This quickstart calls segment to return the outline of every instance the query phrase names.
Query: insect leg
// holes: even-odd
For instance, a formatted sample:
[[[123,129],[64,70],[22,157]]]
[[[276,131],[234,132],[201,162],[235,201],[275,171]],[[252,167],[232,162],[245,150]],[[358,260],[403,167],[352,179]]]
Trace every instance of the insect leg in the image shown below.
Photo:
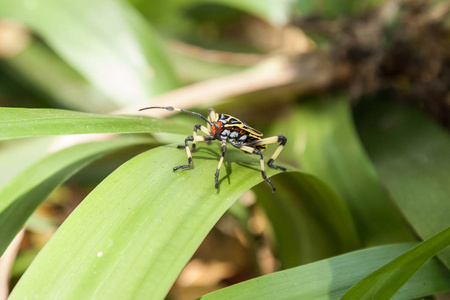
[[[216,138],[213,136],[188,136],[185,140],[185,148],[188,159],[188,165],[184,165],[178,166],[173,168],[173,172],[174,171],[181,169],[186,169],[192,167],[193,163],[191,152],[191,151],[188,144],[189,141],[197,142],[195,141],[202,141],[204,142],[213,140]]]
[[[209,136],[211,136],[213,135],[211,131],[203,125],[198,124],[194,126],[193,133],[193,142],[191,150],[191,152],[195,152],[196,150],[196,141],[197,141],[196,137],[198,136],[197,134],[197,130],[200,129],[201,131]],[[186,147],[183,145],[178,145],[179,150],[180,149]],[[200,141],[204,141],[208,142],[211,140],[198,140]]]
[[[227,148],[226,147],[226,143],[224,142],[222,142],[222,155],[219,161],[217,169],[215,175],[215,188],[217,189],[219,184],[218,181],[220,169],[223,163],[225,154]]]
[[[258,149],[253,148],[245,145],[241,145],[237,147],[239,148],[239,149],[248,153],[249,153],[261,156],[260,157],[260,161],[261,173],[263,179],[271,186],[272,190],[273,193],[274,191],[275,193],[276,189],[273,183],[268,179],[265,171],[264,160],[262,152]]]
[[[286,172],[286,168],[277,165],[273,165],[274,162],[279,155],[283,149],[287,141],[286,137],[282,135],[278,135],[280,136],[275,136],[263,139],[249,143],[245,144],[246,145],[254,147],[255,146],[262,145],[266,145],[276,143],[280,143],[279,145],[267,163],[268,166],[275,169],[279,169]]]

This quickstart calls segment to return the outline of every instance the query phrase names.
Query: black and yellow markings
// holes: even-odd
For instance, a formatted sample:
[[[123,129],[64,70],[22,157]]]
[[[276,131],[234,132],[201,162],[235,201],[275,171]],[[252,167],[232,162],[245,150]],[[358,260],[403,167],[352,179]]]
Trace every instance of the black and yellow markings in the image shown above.
[[[188,136],[185,140],[185,144],[177,147],[185,149],[188,159],[188,164],[179,166],[173,168],[174,171],[181,169],[187,169],[193,166],[192,152],[196,152],[196,142],[209,142],[216,139],[222,142],[222,154],[219,160],[215,175],[215,188],[219,187],[219,173],[224,161],[225,154],[227,149],[226,143],[229,142],[232,146],[237,148],[246,153],[260,156],[260,166],[262,178],[269,184],[274,193],[276,189],[273,183],[268,178],[265,169],[264,158],[262,152],[269,144],[280,143],[275,151],[267,162],[268,167],[281,170],[286,172],[286,168],[273,164],[278,157],[287,141],[287,137],[280,135],[266,138],[262,138],[263,134],[236,118],[222,113],[218,114],[212,109],[209,110],[207,118],[198,113],[189,111],[184,109],[176,108],[170,106],[164,107],[147,107],[139,110],[154,109],[165,109],[169,111],[178,111],[196,115],[208,123],[207,127],[199,124],[195,125],[193,131],[193,136]],[[198,130],[207,135],[203,136],[198,135]],[[189,142],[192,142],[192,148],[189,147]]]
[[[251,153],[249,154],[259,155],[260,157],[260,167],[262,178],[272,187],[272,191],[274,192],[277,190],[276,189],[274,185],[270,179],[269,180],[265,171],[264,160],[262,152],[258,149],[249,146],[243,145],[239,146],[241,147],[237,147],[244,152]]]
[[[277,158],[283,149],[287,141],[286,137],[282,135],[278,135],[280,136],[275,136],[263,139],[249,143],[246,145],[253,146],[257,146],[261,145],[265,146],[269,144],[280,143],[279,145],[268,161],[267,164],[269,167],[286,171],[286,168],[280,166],[274,165],[273,164],[273,163]]]
[[[195,142],[199,141],[203,142],[207,142],[216,139],[212,136],[202,136],[196,135],[195,137],[193,136],[188,136],[185,140],[185,144],[184,148],[185,148],[188,159],[188,165],[184,165],[178,166],[173,168],[173,172],[174,171],[181,169],[186,169],[192,167],[193,163],[192,154],[191,155],[191,150],[188,143],[189,141],[193,142],[193,148],[192,152],[196,152]],[[178,148],[183,148],[183,146],[179,144]]]

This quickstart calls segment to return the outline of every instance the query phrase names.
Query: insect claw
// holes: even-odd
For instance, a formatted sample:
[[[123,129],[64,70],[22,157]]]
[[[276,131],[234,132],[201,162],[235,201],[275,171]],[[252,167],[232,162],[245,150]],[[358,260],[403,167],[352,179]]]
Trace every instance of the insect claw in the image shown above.
[[[286,168],[281,166],[275,165],[273,165],[274,160],[271,157],[267,163],[267,165],[271,168],[275,169],[279,169],[283,171],[286,171]]]
[[[173,168],[173,171],[176,171],[180,169],[186,169],[191,167],[188,165],[180,165],[182,166],[177,166]]]
[[[281,166],[275,165],[268,165],[269,167],[275,169],[279,169],[283,171],[286,171],[286,168]]]
[[[218,179],[219,175],[219,169],[217,169],[215,175],[215,188],[218,189],[219,181]]]

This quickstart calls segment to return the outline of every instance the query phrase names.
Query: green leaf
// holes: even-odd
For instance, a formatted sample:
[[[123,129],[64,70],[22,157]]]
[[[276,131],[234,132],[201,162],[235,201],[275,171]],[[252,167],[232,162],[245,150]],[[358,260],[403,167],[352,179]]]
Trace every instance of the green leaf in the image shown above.
[[[210,146],[203,146],[193,154],[194,168],[173,173],[172,168],[187,161],[185,153],[174,146],[162,146],[139,155],[122,165],[91,192],[62,225],[38,256],[16,286],[9,299],[20,299],[32,295],[36,297],[68,299],[90,299],[94,298],[115,299],[161,299],[165,296],[180,272],[211,228],[241,194],[262,181],[259,165],[259,158],[254,155],[245,155],[237,149],[229,149],[221,172],[219,189],[214,189],[214,175],[221,152],[219,144],[215,143]],[[269,169],[268,176],[278,174],[277,170]],[[265,183],[267,193],[271,194],[271,188]]]
[[[450,141],[449,134],[425,117],[420,112],[397,103],[377,98],[359,107],[356,114],[358,127],[363,142],[384,184],[388,189],[393,199],[408,221],[421,238],[425,239],[450,226],[450,185],[448,184],[450,176]],[[450,248],[438,256],[450,269]]]
[[[390,242],[409,241],[414,239],[410,231],[383,189],[375,171],[360,142],[352,122],[348,98],[340,96],[335,96],[330,98],[312,99],[299,103],[289,123],[289,127],[284,126],[284,132],[290,139],[286,146],[286,150],[290,155],[304,171],[313,174],[333,188],[349,207],[357,227],[360,238],[368,245]]]
[[[56,52],[75,69],[106,95],[115,100],[118,105],[129,105],[131,101],[143,101],[159,93],[173,89],[179,85],[162,47],[154,32],[126,2],[115,0],[99,0],[94,2],[86,0],[75,1],[65,0],[57,1],[49,0],[25,1],[7,0],[2,3],[0,17],[13,19],[24,23],[38,33],[52,48]]]
[[[200,298],[201,300],[236,299],[331,299],[338,299],[344,294],[346,290],[362,278],[407,250],[411,248],[412,244],[398,244],[378,247],[357,251],[306,265],[255,278],[208,294]],[[395,299],[413,299],[450,290],[450,272],[436,260],[431,260],[396,294]],[[358,296],[351,299],[364,299]],[[376,300],[385,298],[372,298]]]
[[[326,258],[356,249],[360,244],[355,225],[346,205],[329,186],[314,176],[305,174],[290,173],[285,176],[275,178],[274,183],[279,187],[275,195],[268,195],[263,187],[256,188],[258,202],[263,208],[273,228],[276,241],[275,245],[282,268],[289,268]]]
[[[149,139],[141,137],[123,137],[117,139],[105,141],[82,144],[51,154],[40,160],[23,171],[6,184],[0,191],[0,253],[3,253],[6,248],[20,229],[35,210],[46,198],[54,189],[76,172],[91,162],[105,154],[121,148],[139,144],[149,143]]]
[[[341,299],[389,299],[429,260],[438,253],[450,245],[450,227],[447,228],[431,238],[421,243],[371,274],[352,287]]]
[[[84,113],[66,110],[48,109],[3,108],[0,108],[0,140],[9,139],[38,136],[61,135],[93,133],[149,133],[154,132],[183,133],[188,134],[192,132],[189,128],[169,120],[144,117],[113,115],[105,115]]]
[[[52,142],[52,138],[46,137],[41,138],[6,141],[2,141],[0,144],[0,188],[15,176],[30,165],[43,157],[46,151]],[[33,148],[33,152],[29,150]]]

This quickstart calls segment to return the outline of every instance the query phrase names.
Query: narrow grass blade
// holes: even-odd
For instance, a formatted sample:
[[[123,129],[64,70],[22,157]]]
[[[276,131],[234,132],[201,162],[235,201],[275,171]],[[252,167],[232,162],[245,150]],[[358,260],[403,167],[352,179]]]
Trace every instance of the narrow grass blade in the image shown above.
[[[76,172],[94,160],[105,154],[121,148],[139,144],[148,143],[150,139],[141,137],[123,137],[117,139],[99,142],[81,144],[47,156],[29,167],[23,171],[6,184],[0,191],[0,253],[3,253],[16,234],[35,210],[54,189]]]
[[[91,114],[65,110],[51,109],[2,108],[0,108],[0,140],[9,139],[38,136],[61,135],[96,133],[145,133],[158,132],[191,134],[192,131],[186,127],[172,121],[164,119],[156,119],[145,117]]]
[[[194,169],[172,172],[174,166],[185,164],[187,160],[184,152],[174,146],[162,146],[139,155],[122,165],[93,190],[67,219],[40,253],[15,288],[9,299],[22,299],[28,296],[65,299],[163,299],[181,271],[211,228],[241,194],[262,181],[258,157],[244,154],[236,149],[229,149],[221,172],[219,189],[214,189],[214,175],[221,152],[218,143],[202,147],[193,154]],[[269,169],[267,174],[271,176],[279,172]],[[271,189],[267,184],[266,193],[271,194]]]
[[[441,251],[450,246],[450,227],[421,243],[371,274],[352,287],[341,299],[390,299],[423,265],[434,256]],[[450,286],[450,279],[448,281]]]
[[[338,299],[354,284],[359,280],[411,248],[413,244],[397,244],[377,247],[353,252],[306,265],[255,278],[214,292],[201,297],[202,300],[249,299],[280,299],[300,299],[331,300]],[[432,260],[425,265],[399,292],[394,299],[413,299],[450,290],[450,272],[436,260]],[[363,299],[360,297],[355,297],[351,299]]]
[[[450,226],[450,187],[449,183],[450,173],[450,141],[449,134],[429,120],[421,113],[415,110],[391,101],[387,101],[377,98],[372,102],[368,102],[357,110],[356,114],[358,127],[363,142],[383,182],[388,189],[393,200],[405,216],[408,221],[422,239],[429,238],[438,232]],[[449,269],[450,267],[450,249],[444,251],[438,256]]]

